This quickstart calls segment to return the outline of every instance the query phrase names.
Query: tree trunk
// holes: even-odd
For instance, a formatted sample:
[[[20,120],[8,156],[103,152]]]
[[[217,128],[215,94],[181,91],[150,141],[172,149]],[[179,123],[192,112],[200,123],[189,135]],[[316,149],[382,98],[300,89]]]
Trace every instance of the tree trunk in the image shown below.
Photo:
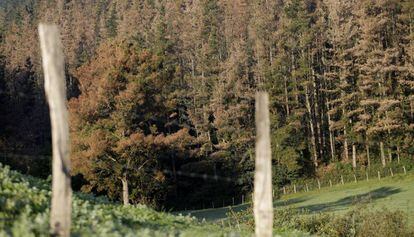
[[[191,61],[191,74],[194,79],[195,76],[195,68],[194,59],[192,56]]]
[[[356,168],[356,146],[354,143],[352,146],[352,162],[353,168]]]
[[[401,147],[397,146],[397,159],[398,165],[400,162],[400,148]]]
[[[290,114],[289,101],[288,92],[287,83],[287,79],[285,75],[284,80],[284,89],[285,95],[286,111],[288,117]]]
[[[269,53],[270,65],[273,65],[273,55],[272,50],[273,52],[273,46],[271,46],[269,50]]]
[[[381,161],[384,168],[386,165],[385,155],[384,150],[384,145],[382,141],[380,143]]]
[[[335,161],[335,140],[333,132],[331,128],[332,122],[331,117],[329,113],[329,105],[327,107],[328,113],[327,111],[328,125],[329,137],[330,141],[330,145],[331,155],[332,161]],[[328,102],[326,103],[329,104]]]
[[[319,151],[319,157],[323,157],[324,152],[323,149],[324,148],[323,146],[324,142],[322,141],[323,137],[322,135],[323,133],[321,129],[320,121],[321,115],[320,117],[319,105],[319,101],[317,89],[316,78],[314,71],[312,67],[312,74],[313,92],[314,106],[314,110],[316,126],[316,129],[318,136],[317,135]]]
[[[293,77],[294,82],[295,86],[295,100],[296,104],[299,104],[299,92],[297,78],[295,77]],[[293,53],[292,52],[291,70],[292,72],[295,71],[295,57]]]
[[[347,136],[346,127],[344,127],[344,157],[345,161],[348,161],[349,159],[348,144]]]
[[[335,139],[331,130],[330,128],[329,130],[330,143],[331,155],[332,161],[333,161],[337,160],[335,158],[335,145],[334,141]]]
[[[391,164],[392,160],[392,153],[391,148],[388,148],[388,153],[389,161]]]
[[[125,205],[129,205],[129,194],[128,183],[127,176],[125,173],[121,180],[122,182],[123,198],[123,204]]]
[[[370,150],[368,142],[366,142],[366,148],[367,162],[368,167],[370,167]]]
[[[316,144],[316,138],[315,131],[313,123],[313,119],[312,116],[310,103],[309,99],[308,90],[307,86],[305,86],[305,90],[306,106],[308,111],[309,117],[309,121],[311,133],[311,139],[313,155],[313,160],[315,167],[318,167],[318,156]]]

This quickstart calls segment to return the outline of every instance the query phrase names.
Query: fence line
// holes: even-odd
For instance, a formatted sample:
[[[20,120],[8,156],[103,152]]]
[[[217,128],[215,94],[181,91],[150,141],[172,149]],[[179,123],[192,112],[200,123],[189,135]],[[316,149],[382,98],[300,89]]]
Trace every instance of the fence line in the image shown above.
[[[312,182],[313,181],[304,182],[304,184],[300,185],[296,184],[292,184],[287,186],[283,186],[280,190],[284,195],[296,193],[301,192],[307,192],[313,190],[320,190],[323,186],[323,181],[322,183],[319,179],[315,179],[317,180]],[[343,175],[340,175],[339,182],[336,184],[340,185],[344,185],[346,183],[351,183],[353,177],[353,182],[356,183],[360,180],[363,180],[370,181],[369,172],[365,172],[366,179],[358,179],[358,177],[355,173],[347,180],[350,182],[346,182]],[[382,169],[383,172],[377,170],[377,179],[380,180],[383,178],[388,177],[394,177],[394,175],[399,173],[391,168],[383,170]],[[402,172],[398,174],[402,174],[406,175],[407,174],[407,170],[405,166],[400,167],[402,170]],[[333,183],[331,179],[330,178],[325,187],[334,187]],[[389,172],[387,177],[386,173],[384,172]],[[315,186],[309,185],[311,184],[315,184]],[[314,187],[313,189],[309,187]]]
[[[214,202],[214,208],[228,207],[230,204],[235,205],[250,203],[251,199],[245,197],[250,197],[248,193],[239,195],[233,196],[229,196],[228,199],[217,199],[214,201],[205,201],[197,205],[188,206],[183,209],[188,210],[196,210],[208,208],[212,208],[213,207],[212,203]],[[181,177],[199,179],[209,182],[237,182],[239,177],[233,177],[202,173],[180,171],[176,171],[176,175]],[[306,185],[301,186],[297,184],[290,185],[284,186],[278,189],[273,189],[273,198],[278,194],[276,190],[282,195],[285,195],[294,193],[294,185],[298,193],[306,190]],[[312,183],[312,181],[307,182],[308,187],[308,191],[319,190],[326,187],[334,186],[332,179],[324,182],[319,179],[315,179]],[[52,156],[44,155],[31,155],[8,153],[0,153],[0,157],[27,158],[33,158],[40,157],[50,159]],[[346,176],[344,176],[344,183],[348,183],[352,181],[356,182],[365,180],[370,181],[369,172],[364,172],[359,175],[354,174],[349,177],[349,182],[346,182]],[[174,170],[164,169],[157,169],[148,169],[147,172],[154,173],[162,171],[164,174],[173,175]],[[398,170],[402,172],[395,172],[395,167],[391,169],[394,176],[397,174],[407,174],[407,168],[404,166],[400,166]],[[391,172],[389,169],[383,171]]]
[[[231,197],[230,195],[228,199],[216,199],[216,201],[207,201],[203,202],[198,205],[188,206],[183,209],[188,210],[196,210],[208,208],[213,208],[212,202],[214,202],[214,208],[219,208],[231,206],[229,204],[235,205],[239,205],[243,204],[250,203],[251,199],[247,198],[250,194],[246,193],[240,195]],[[180,171],[176,171],[176,175],[179,176],[188,178],[201,179],[208,182],[212,181],[215,182],[237,182],[239,178],[233,177],[201,173]],[[275,197],[277,193],[276,190],[282,195],[292,194],[295,186],[298,192],[305,191],[307,186],[301,186],[297,184],[291,184],[293,185],[284,186],[278,189],[273,189],[273,197]],[[308,187],[308,191],[319,190],[326,187],[330,187],[332,182],[332,188],[334,185],[331,179],[324,183],[324,182],[319,179],[315,179],[314,182],[310,181],[307,183]],[[52,156],[44,155],[29,155],[9,153],[0,153],[0,157],[27,158],[33,158],[40,157],[50,159]],[[364,172],[359,175],[353,174],[349,179],[350,181],[352,177],[353,182],[364,181],[362,180],[370,181],[369,172]],[[147,172],[155,173],[160,171],[166,174],[173,175],[174,170],[164,169],[157,169],[148,169]],[[404,166],[400,167],[401,172],[396,172],[392,169],[394,177],[397,174],[407,174],[407,168]],[[344,176],[344,183],[349,183],[346,180],[346,176]],[[388,173],[391,170],[387,169]]]

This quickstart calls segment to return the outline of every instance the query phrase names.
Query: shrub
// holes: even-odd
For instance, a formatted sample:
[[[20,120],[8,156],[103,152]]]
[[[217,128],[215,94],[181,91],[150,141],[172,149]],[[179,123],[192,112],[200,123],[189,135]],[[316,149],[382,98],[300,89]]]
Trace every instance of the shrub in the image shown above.
[[[312,214],[305,210],[301,210],[289,208],[279,209],[274,209],[274,228],[278,230],[294,229],[317,235],[337,237],[353,236],[358,237],[386,237],[399,236],[403,237],[414,236],[414,232],[407,223],[407,219],[403,212],[399,211],[391,211],[386,209],[382,210],[366,210],[365,206],[359,205],[352,210],[344,214],[338,215],[327,213]],[[248,224],[252,230],[254,227],[252,208],[240,213],[230,215],[229,217],[234,222],[239,222],[243,221]]]

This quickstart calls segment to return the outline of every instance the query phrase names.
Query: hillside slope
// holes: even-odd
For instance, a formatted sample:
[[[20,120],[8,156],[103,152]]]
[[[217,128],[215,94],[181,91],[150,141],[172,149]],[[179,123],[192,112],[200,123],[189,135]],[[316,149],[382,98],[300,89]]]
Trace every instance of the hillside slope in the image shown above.
[[[406,175],[398,175],[391,177],[384,178],[379,181],[375,179],[368,181],[361,181],[357,183],[350,183],[343,185],[337,185],[331,188],[327,187],[322,189],[309,192],[300,192],[296,194],[285,195],[274,203],[275,208],[279,209],[288,208],[303,210],[310,214],[315,214],[320,212],[341,214],[351,210],[359,205],[364,205],[371,210],[377,210],[385,208],[389,210],[395,211],[399,210],[405,212],[407,216],[409,224],[414,226],[414,174],[410,173]],[[183,212],[183,214],[188,214],[201,219],[216,221],[227,217],[230,210],[229,208],[218,208],[214,209],[209,209]],[[236,212],[243,211],[249,208],[251,204],[232,206],[232,210]]]
[[[166,236],[166,234],[170,234],[174,236],[226,236],[231,233],[235,232],[231,228],[199,222],[192,217],[176,216],[169,214],[155,211],[143,205],[137,205],[125,207],[109,201],[104,198],[99,198],[89,195],[75,193],[73,203],[72,235],[77,236]],[[5,167],[0,162],[0,236],[45,236],[48,232],[49,218],[50,180],[44,180],[22,175]],[[238,234],[247,236],[249,232],[240,229]]]
[[[164,236],[252,236],[252,227],[241,223],[223,222],[215,223],[200,221],[193,217],[166,213],[153,210],[143,205],[131,205],[127,207],[111,202],[105,198],[92,196],[79,193],[75,193],[73,199],[71,236],[78,236],[149,236],[153,237]],[[12,170],[0,163],[0,237],[7,236],[48,236],[50,191],[50,180],[44,180],[24,175]],[[276,232],[280,236],[307,236],[302,232],[284,229]]]

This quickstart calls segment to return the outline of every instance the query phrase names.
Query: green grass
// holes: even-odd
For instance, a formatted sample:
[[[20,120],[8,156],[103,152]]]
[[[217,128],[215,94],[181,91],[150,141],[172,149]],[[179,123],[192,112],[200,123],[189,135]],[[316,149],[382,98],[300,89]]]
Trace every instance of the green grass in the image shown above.
[[[189,211],[173,215],[169,213],[159,212],[142,205],[132,205],[127,207],[105,199],[79,193],[75,193],[73,200],[72,227],[72,236],[252,236],[252,223],[238,223],[226,218],[229,208],[206,209],[197,211]],[[374,180],[335,186],[312,191],[286,195],[275,202],[275,209],[291,209],[308,210],[299,215],[311,215],[317,213],[334,213],[339,215],[357,207],[362,207],[372,210],[387,208],[389,210],[401,210],[405,213],[410,224],[414,226],[414,202],[410,202],[414,197],[414,174],[408,174],[385,178],[380,181]],[[0,164],[0,236],[44,236],[48,235],[50,199],[50,180],[42,180],[20,174],[5,167]],[[279,225],[275,232],[282,236],[309,236],[303,232],[290,230],[297,227]],[[250,207],[250,203],[232,207],[232,211],[239,212],[245,210]],[[209,220],[205,223],[202,219]]]
[[[252,236],[252,228],[242,223],[236,225],[229,221],[213,222],[205,222],[186,215],[175,215],[168,213],[156,211],[143,205],[136,205],[124,206],[110,201],[105,198],[79,193],[74,193],[72,204],[72,221],[71,236],[98,236],[102,237],[111,236],[149,236],[153,237],[164,236]],[[50,190],[51,180],[44,180],[24,175],[11,170],[0,163],[0,237],[11,236],[49,236],[49,215],[51,191]],[[305,236],[303,232],[283,229],[276,233],[281,236]]]
[[[386,208],[389,210],[401,210],[406,213],[410,225],[414,225],[414,174],[408,174],[406,175],[396,175],[393,177],[384,178],[380,180],[360,181],[357,183],[348,183],[344,185],[335,185],[331,188],[327,187],[317,190],[286,195],[274,203],[275,208],[291,208],[304,209],[308,210],[310,214],[324,212],[341,214],[362,203],[366,204],[366,207],[373,210]],[[218,208],[216,209],[209,209],[194,211],[188,211],[183,214],[189,214],[198,218],[213,221],[224,219],[230,208]],[[240,211],[248,208],[251,204],[232,206],[233,211]]]
[[[136,205],[124,206],[110,201],[104,198],[75,192],[72,203],[72,225],[71,232],[72,236],[226,236],[235,234],[239,236],[250,236],[252,232],[242,226],[238,228],[219,224],[201,222],[194,218],[186,216],[178,216],[167,213],[156,211],[143,205]],[[44,180],[22,175],[5,167],[0,162],[0,237],[7,236],[48,236],[49,230],[50,188],[50,180]]]

